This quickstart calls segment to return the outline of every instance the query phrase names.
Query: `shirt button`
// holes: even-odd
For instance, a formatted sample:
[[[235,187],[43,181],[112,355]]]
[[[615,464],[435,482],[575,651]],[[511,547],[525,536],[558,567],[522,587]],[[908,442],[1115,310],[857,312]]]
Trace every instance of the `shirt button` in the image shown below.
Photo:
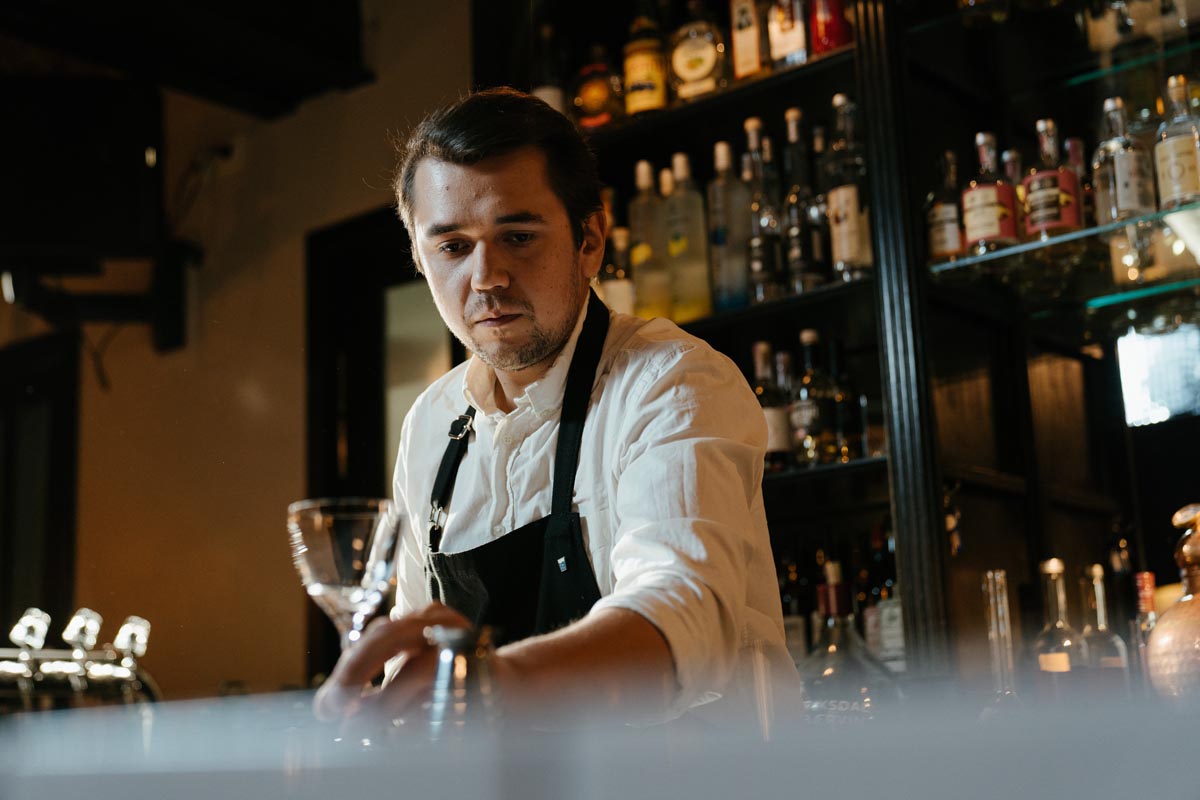
[[[503,443],[506,445],[511,445],[513,442],[513,438],[511,435],[505,434],[502,438]]]
[[[503,525],[496,525],[492,528],[494,533],[499,535],[504,533],[505,529]]]

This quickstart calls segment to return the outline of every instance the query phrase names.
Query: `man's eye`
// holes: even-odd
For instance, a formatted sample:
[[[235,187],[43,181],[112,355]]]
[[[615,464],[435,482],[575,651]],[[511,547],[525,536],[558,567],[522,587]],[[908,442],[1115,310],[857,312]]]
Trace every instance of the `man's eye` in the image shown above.
[[[438,252],[441,253],[451,255],[458,254],[464,252],[466,248],[464,242],[453,241],[449,242],[444,242],[438,246]]]
[[[531,244],[537,236],[531,232],[513,232],[506,235],[509,241],[519,245]]]

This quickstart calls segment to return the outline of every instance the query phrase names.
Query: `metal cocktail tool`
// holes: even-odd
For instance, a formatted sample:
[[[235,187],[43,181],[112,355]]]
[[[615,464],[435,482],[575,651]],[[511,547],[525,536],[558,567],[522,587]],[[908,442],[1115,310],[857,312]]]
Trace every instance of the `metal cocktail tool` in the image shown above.
[[[490,668],[490,660],[493,650],[491,628],[474,629],[433,626],[426,630],[426,638],[439,649],[438,660],[429,718],[430,736],[434,741],[461,737],[465,731],[488,727],[498,719],[499,703]]]

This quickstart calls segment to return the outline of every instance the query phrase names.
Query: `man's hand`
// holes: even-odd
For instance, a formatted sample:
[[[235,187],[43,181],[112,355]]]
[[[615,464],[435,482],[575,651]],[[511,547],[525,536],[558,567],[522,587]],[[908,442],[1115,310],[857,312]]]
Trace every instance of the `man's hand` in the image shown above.
[[[333,720],[368,713],[394,718],[402,716],[431,690],[436,670],[437,648],[426,639],[426,628],[437,625],[450,628],[469,628],[471,623],[458,612],[440,603],[433,603],[421,610],[396,619],[380,618],[371,623],[358,641],[341,655],[331,675],[318,691],[314,703],[315,714],[322,720]],[[399,655],[403,660],[391,681],[378,690],[366,691],[369,683],[384,671],[387,662]]]

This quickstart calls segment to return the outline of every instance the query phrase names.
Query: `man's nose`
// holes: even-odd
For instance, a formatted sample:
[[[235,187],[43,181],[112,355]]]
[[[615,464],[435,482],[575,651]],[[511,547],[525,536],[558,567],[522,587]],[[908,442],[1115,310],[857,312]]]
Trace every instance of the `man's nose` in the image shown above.
[[[485,243],[479,243],[472,254],[473,261],[471,278],[473,291],[482,292],[507,288],[509,281],[509,273],[502,254],[496,249]]]

